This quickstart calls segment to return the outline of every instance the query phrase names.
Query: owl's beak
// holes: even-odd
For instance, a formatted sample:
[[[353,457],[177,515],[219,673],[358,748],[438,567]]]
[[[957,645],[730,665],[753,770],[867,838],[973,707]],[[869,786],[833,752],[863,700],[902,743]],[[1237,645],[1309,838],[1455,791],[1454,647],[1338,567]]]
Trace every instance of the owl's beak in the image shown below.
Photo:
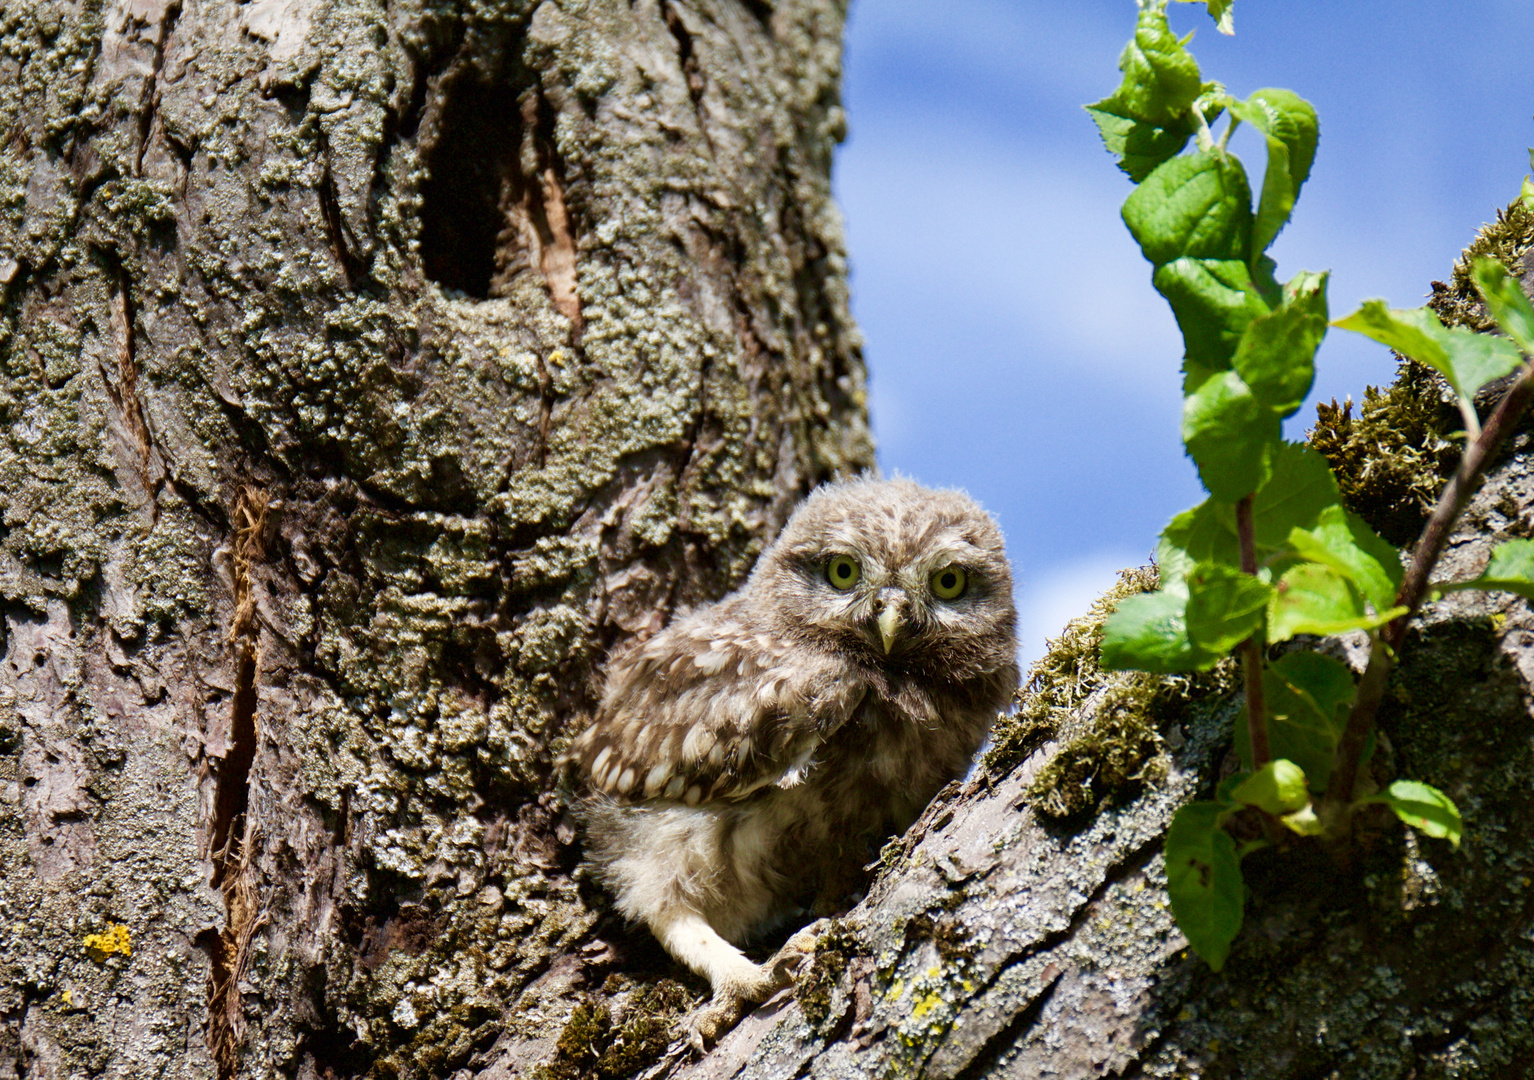
[[[900,625],[900,612],[897,606],[888,605],[880,613],[877,620],[884,650],[887,656],[891,651],[897,636]]]
[[[901,629],[906,597],[899,589],[886,588],[881,590],[875,601],[875,609],[877,613],[877,623],[883,647],[886,655],[891,653]]]

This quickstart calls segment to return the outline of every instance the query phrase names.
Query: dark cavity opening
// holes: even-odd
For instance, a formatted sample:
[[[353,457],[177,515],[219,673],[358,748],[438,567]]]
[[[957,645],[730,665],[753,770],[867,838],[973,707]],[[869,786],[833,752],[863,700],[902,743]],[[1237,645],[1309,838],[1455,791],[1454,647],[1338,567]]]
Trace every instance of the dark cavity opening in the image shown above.
[[[445,74],[437,91],[442,97],[439,110],[423,124],[424,161],[428,177],[422,188],[422,260],[428,277],[443,287],[458,290],[476,299],[487,299],[496,271],[498,239],[506,225],[508,211],[520,193],[521,181],[518,157],[523,139],[523,124],[514,86],[506,79],[487,81],[470,66]]]

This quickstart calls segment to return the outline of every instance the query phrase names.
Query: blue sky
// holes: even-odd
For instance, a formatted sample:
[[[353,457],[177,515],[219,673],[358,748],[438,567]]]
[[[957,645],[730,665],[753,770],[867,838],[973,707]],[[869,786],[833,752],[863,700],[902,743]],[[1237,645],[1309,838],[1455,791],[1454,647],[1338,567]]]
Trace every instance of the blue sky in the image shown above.
[[[934,485],[966,488],[999,518],[1018,573],[1023,657],[1030,659],[1125,566],[1145,561],[1165,521],[1204,496],[1178,439],[1180,336],[1117,212],[1132,187],[1104,150],[1081,104],[1106,96],[1117,84],[1116,58],[1133,30],[1134,0],[853,0],[843,85],[851,132],[836,161],[835,186],[847,224],[855,312],[864,334],[881,467]],[[1173,28],[1197,31],[1191,47],[1205,74],[1243,96],[1264,85],[1292,88],[1317,106],[1321,125],[1320,153],[1291,223],[1272,250],[1283,280],[1299,269],[1330,269],[1334,318],[1374,295],[1415,307],[1479,227],[1517,194],[1534,140],[1534,74],[1526,48],[1534,36],[1534,5],[1525,0],[1449,4],[1398,0],[1236,0],[1234,38],[1216,33],[1201,4],[1172,4]],[[1311,424],[1316,400],[1342,399],[1394,377],[1388,352],[1364,339],[1334,329],[1320,348],[1316,389],[1287,431],[1295,439]],[[1231,143],[1256,182],[1266,161],[1258,138],[1243,129]]]

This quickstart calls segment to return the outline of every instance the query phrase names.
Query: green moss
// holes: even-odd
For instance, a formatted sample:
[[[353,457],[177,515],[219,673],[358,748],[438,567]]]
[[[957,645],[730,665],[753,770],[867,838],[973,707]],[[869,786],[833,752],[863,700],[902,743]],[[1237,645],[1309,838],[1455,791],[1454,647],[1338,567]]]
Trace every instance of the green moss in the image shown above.
[[[1442,382],[1431,370],[1412,361],[1402,361],[1395,383],[1384,389],[1367,387],[1362,403],[1317,403],[1317,425],[1307,434],[1311,444],[1327,458],[1337,478],[1344,503],[1391,543],[1402,546],[1415,539],[1430,513],[1441,488],[1457,464],[1462,444],[1450,436],[1463,428],[1458,412],[1446,398]]]
[[[1479,258],[1490,257],[1502,262],[1514,275],[1525,276],[1520,263],[1534,244],[1534,212],[1519,199],[1497,213],[1496,220],[1484,226],[1455,263],[1448,282],[1435,282],[1429,303],[1446,325],[1463,327],[1482,332],[1493,329],[1494,325],[1470,276],[1472,265]]]
[[[999,722],[986,766],[996,776],[1009,771],[1047,742],[1058,737],[1064,744],[1040,770],[1026,791],[1036,811],[1053,818],[1070,817],[1131,794],[1141,783],[1159,778],[1165,767],[1163,728],[1193,701],[1234,691],[1233,661],[1224,661],[1209,672],[1166,677],[1134,672],[1106,672],[1098,665],[1103,623],[1122,598],[1156,588],[1159,578],[1155,566],[1124,570],[1118,582],[1092,605],[1087,614],[1071,622],[1030,670],[1028,680],[1018,693],[1016,714]]]
[[[1123,597],[1154,590],[1159,578],[1153,566],[1122,571],[1118,582],[1092,605],[1087,614],[1071,621],[1056,639],[1048,640],[1046,654],[1030,668],[1027,679],[1016,695],[1017,710],[1014,715],[1001,717],[993,731],[993,745],[984,762],[993,775],[1003,775],[1059,733],[1062,725],[1096,687],[1101,676],[1098,661],[1104,620]]]
[[[614,1080],[635,1076],[661,1059],[671,1042],[676,1023],[694,1002],[694,995],[676,981],[664,978],[652,984],[639,984],[626,993],[627,979],[619,982],[609,979],[602,992],[615,994],[608,1000],[587,997],[575,1006],[558,1039],[555,1059],[535,1067],[532,1074],[545,1080]]]
[[[1096,707],[1089,730],[1066,743],[1041,769],[1026,791],[1036,811],[1054,818],[1069,817],[1094,808],[1104,800],[1122,795],[1138,781],[1155,780],[1164,775],[1163,744],[1152,717],[1152,706],[1161,680],[1156,676],[1136,672],[1109,691],[1109,698]]]
[[[660,1059],[669,1045],[677,1019],[692,1004],[693,996],[680,984],[668,978],[641,988],[628,1001],[622,1017],[613,1031],[611,1042],[595,1062],[595,1075],[609,1080],[636,1075]]]
[[[583,1064],[595,1062],[607,1044],[612,1030],[612,1020],[610,1010],[605,1002],[588,999],[576,1005],[557,1042],[557,1050],[561,1057],[575,1064]]]
[[[808,968],[798,979],[795,986],[795,997],[811,1026],[820,1029],[830,1017],[832,1006],[832,993],[852,958],[859,950],[858,941],[850,926],[841,919],[832,919],[828,928],[818,939],[815,951]]]
[[[1318,403],[1316,424],[1308,440],[1328,459],[1339,482],[1344,502],[1389,541],[1401,547],[1413,541],[1420,532],[1443,485],[1456,466],[1463,444],[1454,435],[1464,429],[1447,384],[1435,373],[1414,361],[1402,360],[1394,383],[1387,388],[1367,387],[1362,402]],[[1487,256],[1500,260],[1516,275],[1524,275],[1522,264],[1534,241],[1534,213],[1519,200],[1497,213],[1496,221],[1484,226],[1456,262],[1447,282],[1434,282],[1429,304],[1445,324],[1483,332],[1495,329],[1469,273],[1475,260]]]

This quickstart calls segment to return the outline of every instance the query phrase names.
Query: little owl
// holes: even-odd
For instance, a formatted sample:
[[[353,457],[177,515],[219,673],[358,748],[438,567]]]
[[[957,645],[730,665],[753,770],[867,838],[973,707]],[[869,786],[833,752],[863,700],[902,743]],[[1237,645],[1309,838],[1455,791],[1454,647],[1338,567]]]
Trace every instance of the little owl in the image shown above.
[[[737,947],[807,909],[831,910],[857,887],[862,866],[883,839],[908,827],[938,790],[962,774],[1018,682],[1012,579],[994,520],[963,493],[925,489],[910,480],[856,480],[820,487],[799,507],[742,588],[716,603],[686,615],[610,664],[601,709],[567,754],[588,791],[576,804],[590,862],[625,917],[644,922],[673,957],[710,981],[714,999],[694,1020],[690,1038],[701,1047],[732,1026],[744,1010],[790,982],[792,968],[813,949],[813,936],[801,933],[765,964],[752,963]]]

